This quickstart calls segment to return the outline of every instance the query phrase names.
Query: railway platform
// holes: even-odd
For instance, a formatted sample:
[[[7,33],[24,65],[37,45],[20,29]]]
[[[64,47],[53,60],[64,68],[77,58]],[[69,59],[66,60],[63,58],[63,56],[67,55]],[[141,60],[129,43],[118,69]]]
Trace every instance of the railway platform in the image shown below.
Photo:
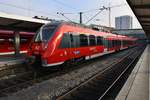
[[[144,51],[138,62],[133,70],[130,75],[125,84],[116,98],[116,100],[149,100],[149,90],[150,72],[149,74],[150,70],[150,45],[147,45],[147,46]]]
[[[13,65],[20,64],[25,62],[25,55],[23,54],[17,57],[13,55],[6,55],[0,56],[0,67]]]

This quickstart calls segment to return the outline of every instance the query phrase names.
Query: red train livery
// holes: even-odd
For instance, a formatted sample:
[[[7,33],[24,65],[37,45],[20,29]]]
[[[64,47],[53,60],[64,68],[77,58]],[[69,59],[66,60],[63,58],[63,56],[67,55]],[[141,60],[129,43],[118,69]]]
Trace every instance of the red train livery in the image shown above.
[[[75,61],[85,60],[97,57],[106,54],[121,50],[135,45],[135,43],[136,39],[134,38],[129,37],[120,35],[115,35],[115,34],[97,31],[85,26],[77,24],[66,22],[51,22],[51,23],[44,25],[39,29],[34,38],[29,48],[28,53],[28,57],[31,64],[38,63],[40,63],[43,67],[47,67],[51,66],[60,65],[66,62],[77,62]]]
[[[0,55],[4,55],[15,54],[15,51],[14,44],[15,46],[14,41],[14,35],[13,31],[0,30]],[[24,32],[20,32],[20,53],[26,53],[29,45],[35,33]]]

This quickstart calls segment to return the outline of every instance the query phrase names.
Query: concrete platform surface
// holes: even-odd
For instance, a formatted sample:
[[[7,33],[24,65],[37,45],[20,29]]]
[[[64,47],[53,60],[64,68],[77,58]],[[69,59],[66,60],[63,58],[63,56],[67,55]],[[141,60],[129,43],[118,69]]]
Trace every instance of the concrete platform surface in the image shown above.
[[[132,72],[128,79],[127,80],[125,84],[116,98],[116,100],[149,100],[149,82],[150,78],[149,80],[150,72],[149,74],[150,70],[150,45],[147,45],[147,46],[139,60]]]
[[[17,57],[13,55],[8,55],[10,56],[6,55],[7,56],[4,55],[2,56],[0,56],[0,67],[12,65],[24,63],[25,61],[25,55],[21,55],[18,57]]]

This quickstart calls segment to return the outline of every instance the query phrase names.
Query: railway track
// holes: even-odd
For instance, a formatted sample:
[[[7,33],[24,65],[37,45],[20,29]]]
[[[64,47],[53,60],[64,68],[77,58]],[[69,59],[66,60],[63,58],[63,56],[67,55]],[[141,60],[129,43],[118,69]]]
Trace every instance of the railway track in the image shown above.
[[[86,81],[82,83],[76,87],[63,94],[60,96],[56,97],[56,100],[108,100],[107,96],[109,95],[109,92],[112,88],[120,79],[131,66],[131,65],[133,66],[137,60],[141,53],[144,49],[140,50],[141,49],[137,49],[137,50],[130,53],[126,56],[121,59],[116,63],[114,63],[108,67],[104,70],[98,73]]]
[[[53,71],[47,72],[43,74],[44,73],[38,73],[38,74],[31,70],[32,71],[28,71],[24,73],[22,73],[20,74],[15,77],[1,81],[0,82],[0,89],[1,87],[0,93],[0,97],[2,97],[10,95],[12,93],[14,93],[24,88],[26,88],[40,82],[47,80],[51,78],[55,78],[56,76],[60,76],[64,74],[65,73],[67,73],[76,69],[82,68],[82,67],[87,65],[91,63],[94,63],[96,60],[99,61],[99,57],[98,59],[93,60],[80,64],[80,65],[69,68],[69,69],[67,68],[61,71]],[[116,58],[111,57],[113,58],[112,59],[116,60],[117,57],[116,55]],[[107,57],[107,56],[103,57],[100,57],[100,59]],[[127,53],[131,52],[132,49],[127,52]],[[122,54],[119,56],[127,54],[125,53],[126,54]],[[114,63],[117,63],[115,60]],[[68,93],[70,93],[69,91]]]
[[[16,76],[19,74],[26,72],[29,70],[31,70],[31,68],[30,68],[24,63],[22,64],[13,65],[9,66],[11,65],[7,66],[0,67],[0,80],[8,79]]]

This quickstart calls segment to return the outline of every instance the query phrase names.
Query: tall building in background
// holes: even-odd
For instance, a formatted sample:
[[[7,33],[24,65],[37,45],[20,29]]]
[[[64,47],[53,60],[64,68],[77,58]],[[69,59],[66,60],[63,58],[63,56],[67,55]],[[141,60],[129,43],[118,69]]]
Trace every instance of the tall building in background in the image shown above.
[[[132,17],[127,15],[125,16],[120,16],[115,18],[115,28],[118,29],[132,29]]]

